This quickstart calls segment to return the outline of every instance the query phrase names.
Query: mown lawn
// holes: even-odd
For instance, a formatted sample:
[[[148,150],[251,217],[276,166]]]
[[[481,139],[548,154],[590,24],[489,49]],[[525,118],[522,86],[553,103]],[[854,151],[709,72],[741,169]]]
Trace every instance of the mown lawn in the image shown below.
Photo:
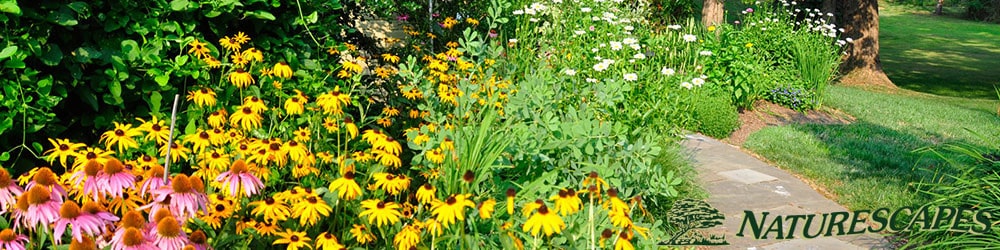
[[[981,100],[936,96],[902,90],[895,93],[874,92],[855,88],[832,86],[827,95],[827,105],[852,115],[857,119],[854,123],[846,125],[795,125],[766,128],[751,135],[744,144],[746,148],[766,158],[774,164],[812,180],[832,193],[837,201],[852,209],[895,208],[923,203],[925,200],[915,193],[912,183],[931,178],[935,171],[950,171],[943,167],[940,160],[930,155],[913,151],[920,148],[940,146],[946,143],[967,143],[985,147],[1000,140],[1000,118],[996,113],[997,102],[992,100]]]
[[[933,16],[923,8],[883,4],[880,13],[880,51],[884,70],[897,86],[907,89],[939,95],[974,98],[998,99],[993,87],[1000,84],[1000,25],[959,19],[953,16]]]

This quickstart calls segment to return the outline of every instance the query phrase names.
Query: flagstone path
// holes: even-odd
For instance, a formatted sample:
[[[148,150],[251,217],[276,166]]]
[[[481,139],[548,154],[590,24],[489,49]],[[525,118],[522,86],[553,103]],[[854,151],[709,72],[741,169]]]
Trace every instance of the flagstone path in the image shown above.
[[[762,219],[762,212],[769,212],[769,216],[764,224],[763,234],[775,216],[803,215],[816,214],[816,222],[807,230],[812,234],[822,229],[816,225],[823,213],[840,212],[848,212],[848,209],[825,197],[798,178],[782,170],[765,163],[733,146],[699,134],[689,136],[682,142],[693,161],[698,174],[699,183],[709,194],[708,203],[725,215],[724,224],[704,231],[709,234],[723,233],[729,245],[718,247],[699,247],[699,249],[837,249],[893,249],[881,235],[871,233],[840,236],[819,237],[807,239],[802,236],[803,221],[798,223],[796,231],[791,239],[775,239],[778,233],[772,232],[766,235],[768,239],[755,239],[750,224],[743,229],[744,237],[737,236],[745,217],[745,211],[752,211],[757,221]],[[783,228],[787,231],[792,226],[786,218]],[[868,226],[858,225],[858,229]]]

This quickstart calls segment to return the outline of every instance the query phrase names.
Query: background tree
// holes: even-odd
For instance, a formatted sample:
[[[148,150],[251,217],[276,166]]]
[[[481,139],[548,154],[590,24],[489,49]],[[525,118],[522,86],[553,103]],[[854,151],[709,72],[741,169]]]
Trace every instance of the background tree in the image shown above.
[[[702,10],[702,22],[704,26],[716,25],[724,22],[724,0],[705,0]]]
[[[838,2],[838,9],[840,13],[840,26],[844,28],[843,38],[854,40],[846,47],[844,56],[839,71],[844,75],[841,79],[841,83],[852,85],[872,85],[896,87],[883,72],[879,54],[879,44],[878,39],[879,33],[878,0],[847,0]]]

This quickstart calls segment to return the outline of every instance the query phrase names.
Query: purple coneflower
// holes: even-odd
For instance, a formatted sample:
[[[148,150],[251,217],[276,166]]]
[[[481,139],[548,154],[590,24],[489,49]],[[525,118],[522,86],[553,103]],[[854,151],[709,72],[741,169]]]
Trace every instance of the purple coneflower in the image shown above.
[[[256,177],[249,172],[249,168],[243,159],[240,159],[233,163],[229,171],[221,173],[216,179],[217,182],[223,182],[224,187],[229,187],[229,195],[237,195],[241,190],[244,196],[249,197],[255,194],[264,187],[264,184]]]
[[[24,195],[26,196],[27,208],[20,215],[20,221],[24,227],[32,229],[42,226],[46,227],[60,218],[59,212],[60,208],[61,198],[41,185],[36,185],[29,189]]]
[[[164,172],[164,168],[158,164],[151,167],[147,172],[141,186],[139,190],[139,195],[145,196],[147,193],[166,185],[166,182],[163,177]]]
[[[104,206],[97,202],[86,201],[82,207],[84,214],[90,215],[96,217],[101,223],[103,225],[118,221],[120,218],[116,216],[112,213],[107,211],[107,210]]]
[[[124,214],[119,225],[110,242],[113,250],[132,249],[137,249],[136,246],[146,246],[146,249],[155,249],[155,246],[148,240],[153,237],[143,232],[148,232],[146,222],[141,213],[135,210],[131,210]]]
[[[73,201],[68,201],[63,203],[59,211],[61,217],[56,221],[54,231],[54,239],[56,244],[60,244],[62,236],[65,231],[67,226],[72,225],[72,237],[77,241],[83,241],[83,233],[90,235],[101,235],[104,224],[103,221],[99,218],[97,216],[85,213],[81,213],[81,208]]]
[[[143,209],[162,203],[169,204],[168,209],[175,212],[178,218],[190,218],[196,215],[197,210],[201,209],[207,211],[206,205],[208,201],[207,195],[204,194],[204,184],[199,177],[189,177],[184,174],[177,174],[171,181],[169,186],[164,186],[153,191],[154,198],[154,202],[149,205],[143,207]]]
[[[67,193],[63,187],[58,181],[59,178],[47,167],[42,167],[33,175],[32,180],[25,187],[26,190],[30,189],[37,185],[43,186],[47,188],[47,191],[54,191],[59,197],[58,201],[62,201],[62,197],[66,197]]]
[[[100,192],[113,197],[116,198],[122,197],[125,189],[134,186],[135,176],[130,173],[130,171],[126,171],[125,167],[120,160],[112,158],[104,165],[103,171],[97,175],[97,180],[100,187]]]
[[[74,185],[78,185],[83,181],[83,190],[82,188],[83,195],[91,195],[95,201],[99,199],[98,176],[102,168],[100,164],[95,158],[86,163],[81,171],[74,172],[70,179],[73,181]]]
[[[181,250],[187,243],[187,238],[182,231],[181,224],[172,216],[167,216],[167,217],[160,219],[157,224],[154,245],[160,249],[167,250]]]
[[[9,172],[4,169],[0,168],[0,215],[4,214],[11,208],[16,205],[17,201],[17,196],[23,195],[23,189],[14,182],[9,173]]]
[[[24,245],[28,242],[28,238],[23,235],[15,233],[12,229],[8,228],[0,231],[0,249],[17,250],[24,250],[26,249]]]

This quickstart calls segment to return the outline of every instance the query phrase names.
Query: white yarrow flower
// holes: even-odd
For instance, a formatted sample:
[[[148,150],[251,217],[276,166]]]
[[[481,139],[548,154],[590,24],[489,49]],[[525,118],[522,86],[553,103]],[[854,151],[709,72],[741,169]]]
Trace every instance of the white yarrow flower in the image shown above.
[[[682,82],[680,85],[680,86],[685,88],[688,89],[692,89],[694,86],[689,82]]]
[[[705,82],[705,80],[701,78],[693,78],[691,81],[692,84],[696,86],[702,86]]]
[[[697,41],[697,37],[695,35],[691,34],[686,34],[684,35],[683,36],[683,40],[686,42],[693,42]]]
[[[562,72],[565,72],[563,73],[570,76],[574,76],[577,72],[576,70],[570,69],[566,69]]]
[[[675,74],[676,72],[674,69],[666,67],[663,67],[660,72],[664,75],[671,76]]]
[[[624,79],[627,81],[635,81],[639,78],[638,77],[636,73],[626,73],[628,74],[624,74]]]

